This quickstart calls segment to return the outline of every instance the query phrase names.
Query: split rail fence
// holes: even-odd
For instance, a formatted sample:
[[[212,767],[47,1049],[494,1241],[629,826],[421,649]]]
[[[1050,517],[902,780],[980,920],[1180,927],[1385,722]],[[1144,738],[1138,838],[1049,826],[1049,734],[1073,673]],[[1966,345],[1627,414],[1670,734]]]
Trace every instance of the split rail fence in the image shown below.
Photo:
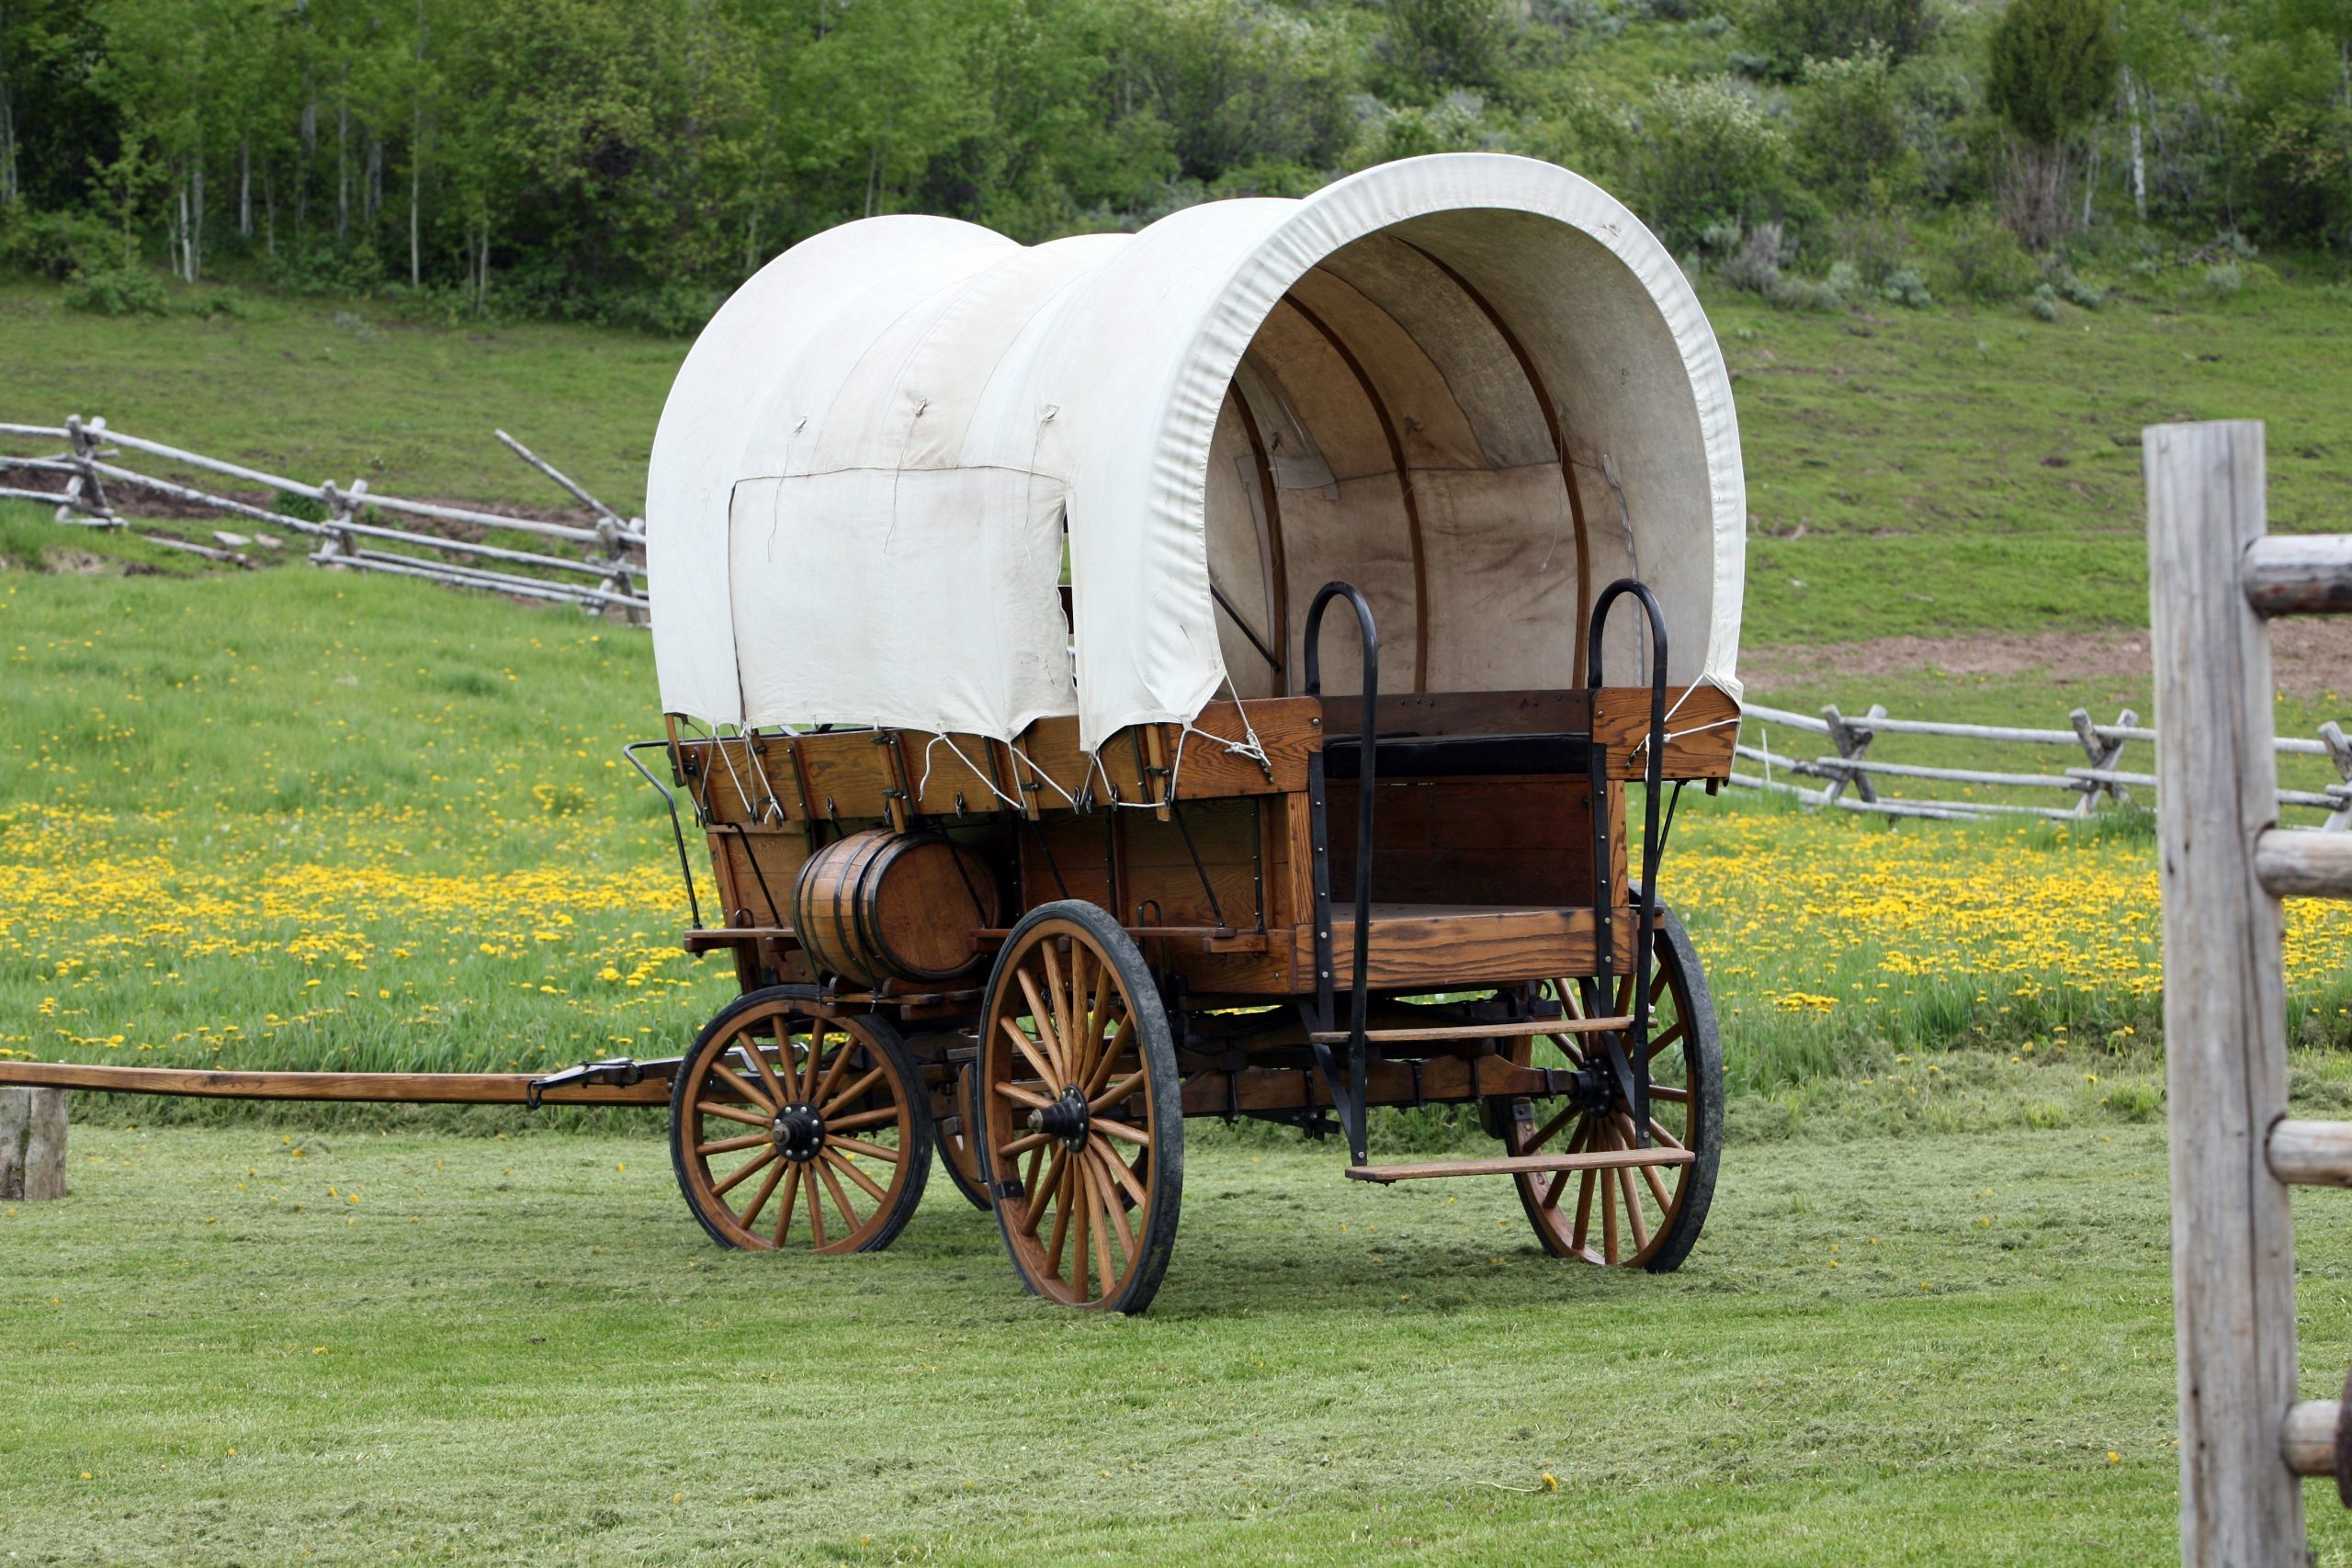
[[[126,507],[133,494],[152,495],[316,540],[310,560],[322,566],[390,573],[534,599],[575,604],[593,615],[616,610],[636,624],[646,620],[643,523],[622,516],[503,430],[494,434],[515,456],[588,508],[595,522],[582,525],[411,500],[372,491],[368,480],[311,484],[112,430],[104,419],[76,416],[57,426],[0,423],[0,435],[16,443],[53,442],[55,446],[23,456],[0,454],[0,470],[61,476],[63,488],[54,491],[0,485],[0,497],[53,505],[59,522],[119,528],[137,519]],[[138,471],[117,460],[133,452],[319,504],[327,515],[318,520]],[[387,514],[466,528],[535,536],[557,542],[542,550],[390,525]],[[219,547],[149,533],[141,536],[158,545],[225,560],[243,560],[249,536],[216,530]]]
[[[2339,1399],[2298,1402],[2296,1289],[2289,1186],[2352,1186],[2352,1123],[2290,1120],[2281,899],[2290,896],[2352,898],[2352,835],[2278,827],[2269,618],[2289,614],[2352,614],[2352,536],[2267,536],[2263,425],[2253,421],[2154,426],[2144,432],[2155,692],[2167,721],[2157,749],[2165,1041],[2170,1112],[2172,1231],[2179,1402],[2182,1562],[2189,1568],[2307,1562],[2301,1477],[2333,1476],[2341,1500],[2352,1506],[2352,1376]]]
[[[2121,766],[2127,746],[2161,744],[2157,729],[2138,725],[2136,714],[2125,709],[2111,725],[2094,722],[2086,709],[2074,709],[2067,730],[1889,717],[1882,705],[1849,718],[1833,705],[1814,716],[1750,703],[1745,705],[1739,758],[1760,765],[1762,773],[1734,772],[1733,785],[1794,797],[1804,804],[1894,817],[1956,820],[2018,815],[2062,820],[2087,817],[2103,800],[2128,806],[2134,787],[2156,791],[2161,774],[2130,771]],[[1870,757],[1871,743],[1883,735],[1920,736],[1984,745],[2054,748],[2079,755],[2080,762],[2030,772],[1900,762]],[[2340,776],[2340,782],[2314,789],[2274,788],[2277,806],[2324,813],[2326,830],[2352,830],[2352,743],[2337,722],[2328,721],[2312,739],[2273,737],[2269,743],[2277,755],[2324,759]],[[1945,795],[1900,797],[1888,793],[1889,781],[1914,780],[2030,795],[2061,791],[2075,797],[2068,807]],[[1771,749],[1774,728],[1826,737],[1834,754],[1804,757]],[[1823,781],[1818,789],[1790,782],[1800,777]]]

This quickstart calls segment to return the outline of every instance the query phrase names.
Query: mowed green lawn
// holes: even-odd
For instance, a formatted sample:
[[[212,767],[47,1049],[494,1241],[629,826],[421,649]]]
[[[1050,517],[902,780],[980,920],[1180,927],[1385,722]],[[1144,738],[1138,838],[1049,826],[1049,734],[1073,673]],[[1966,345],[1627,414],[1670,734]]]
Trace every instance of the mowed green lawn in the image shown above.
[[[1195,1562],[2113,1563],[2166,1559],[2177,1516],[2165,1164],[2160,1127],[1734,1145],[1705,1242],[1677,1276],[1606,1273],[1538,1257],[1509,1190],[1491,1179],[1374,1190],[1342,1181],[1336,1151],[1216,1143],[1193,1152],[1176,1263],[1152,1313],[1136,1320],[1084,1317],[1024,1298],[1005,1266],[994,1225],[940,1182],[891,1252],[837,1260],[714,1250],[683,1211],[650,1117],[641,1136],[425,1137],[273,1126],[77,1129],[69,1200],[0,1212],[0,1513],[11,1562]],[[2352,1203],[2301,1198],[2305,1389],[2332,1391],[2352,1349]],[[2312,1539],[2322,1562],[2352,1562],[2352,1523],[2313,1485]]]

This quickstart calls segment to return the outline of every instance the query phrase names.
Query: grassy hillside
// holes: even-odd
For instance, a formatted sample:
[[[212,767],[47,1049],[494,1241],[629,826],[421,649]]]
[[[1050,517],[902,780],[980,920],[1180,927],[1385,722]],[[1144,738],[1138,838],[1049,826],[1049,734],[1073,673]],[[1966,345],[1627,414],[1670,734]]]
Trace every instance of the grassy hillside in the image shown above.
[[[2318,529],[2352,517],[2352,446],[2340,414],[2352,397],[2352,299],[2343,287],[2268,279],[2229,299],[2119,299],[2097,312],[2068,306],[2048,324],[2012,306],[1822,313],[1781,311],[1748,295],[1710,288],[1705,299],[1735,378],[1748,478],[1752,533],[1747,634],[1750,644],[2145,623],[2138,430],[2171,418],[2261,417],[2270,422],[2273,525]],[[54,422],[68,412],[103,413],[121,428],[310,479],[361,478],[397,492],[548,503],[563,498],[494,444],[493,425],[514,432],[618,507],[638,508],[653,427],[684,342],[610,331],[540,324],[450,327],[404,323],[377,307],[231,295],[248,318],[189,315],[127,323],[65,312],[54,288],[0,286],[0,419]]]

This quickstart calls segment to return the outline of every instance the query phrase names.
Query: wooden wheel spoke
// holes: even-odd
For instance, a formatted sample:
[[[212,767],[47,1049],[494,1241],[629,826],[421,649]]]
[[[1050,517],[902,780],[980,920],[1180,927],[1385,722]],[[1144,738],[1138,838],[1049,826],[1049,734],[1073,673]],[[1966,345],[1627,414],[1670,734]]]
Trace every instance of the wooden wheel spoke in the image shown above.
[[[1001,1081],[992,1086],[999,1095],[1016,1103],[1036,1110],[1050,1109],[1056,1101],[1014,1084]]]
[[[1100,1172],[1092,1169],[1091,1160],[1081,1153],[1079,1162],[1087,1178],[1086,1198],[1092,1224],[1091,1227],[1095,1258],[1099,1270],[1100,1294],[1107,1295],[1114,1287],[1119,1271],[1114,1267],[1111,1231],[1106,1209],[1117,1209],[1101,1191],[1102,1179]]]
[[[1149,1201],[1148,1193],[1127,1163],[1107,1141],[1097,1135],[1091,1138],[1091,1145],[1108,1171],[1133,1200],[1139,1217],[1148,1208]]]
[[[1071,1168],[1069,1160],[1057,1159],[1054,1179],[1050,1183],[1055,1210],[1055,1220],[1047,1250],[1048,1272],[1057,1279],[1062,1275],[1061,1259],[1071,1219],[1068,1199],[1068,1190],[1070,1184]]]
[[[1072,986],[1066,983],[1054,942],[1048,940],[1038,950],[1046,969],[1047,988],[1054,1012],[1053,1042],[1060,1048],[1057,1059],[1064,1073],[1066,1082],[1077,1082],[1083,1068],[1072,1014],[1075,1003]],[[1075,943],[1072,957],[1074,971],[1077,961]]]
[[[776,1150],[771,1145],[757,1156],[712,1187],[713,1196],[722,1196],[748,1177],[762,1169],[779,1157]]]
[[[1070,1081],[1055,1026],[1055,1016],[1040,994],[1035,982],[1024,966],[1015,970],[1015,976],[1031,1010],[1030,1017],[1037,1031],[1037,1049],[1043,1052],[1042,1057],[1030,1049],[1023,1036],[1023,1048],[1048,1083],[1058,1087]],[[1005,1025],[1018,1037],[1023,1033],[1008,1019]]]
[[[831,1148],[820,1150],[820,1156],[828,1164],[829,1168],[847,1176],[861,1187],[877,1202],[888,1201],[888,1190],[861,1169],[848,1157],[835,1154]]]
[[[1581,1108],[1572,1102],[1539,1129],[1518,1149],[1519,1153],[1531,1153],[1539,1149],[1571,1122],[1582,1114]]]
[[[763,1092],[718,1061],[713,1059],[710,1069],[711,1076],[720,1078],[730,1086],[750,1103],[766,1109],[771,1117],[781,1110],[781,1103],[771,1103]]]
[[[1609,1175],[1604,1175],[1600,1184],[1602,1213],[1602,1252],[1605,1262],[1614,1265],[1618,1253],[1619,1231],[1617,1182]]]
[[[774,1118],[745,1111],[724,1103],[697,1100],[695,1108],[699,1113],[757,1127],[767,1128]]]
[[[1089,1113],[1096,1114],[1123,1102],[1148,1082],[1148,1073],[1140,1067],[1088,1101]]]
[[[754,1225],[763,1207],[790,1166],[790,1162],[779,1162],[773,1163],[749,1205],[741,1216],[740,1223],[747,1232]]]
[[[1106,1162],[1100,1154],[1090,1153],[1084,1156],[1097,1189],[1102,1212],[1116,1227],[1119,1242],[1125,1257],[1132,1261],[1138,1252],[1136,1240],[1125,1209],[1118,1201],[1112,1175],[1104,1167],[1106,1163],[1125,1168],[1123,1162],[1113,1159]]]
[[[1555,1179],[1540,1201],[1540,1206],[1546,1211],[1555,1211],[1570,1179],[1570,1173],[1566,1170],[1555,1174]],[[1580,1125],[1563,1152],[1572,1155],[1581,1152],[1587,1145],[1591,1136],[1592,1123],[1589,1121]]]
[[[829,1145],[845,1149],[894,1165],[899,1164],[900,1151],[869,1142],[854,1138],[829,1136],[826,1140]]]
[[[805,1179],[801,1185],[807,1200],[813,1246],[820,1249],[827,1245],[826,1230],[817,1180]]]
[[[1152,1147],[1151,1134],[1124,1122],[1098,1116],[1091,1119],[1091,1124],[1092,1128],[1112,1137],[1147,1148]]]
[[[842,1076],[857,1054],[858,1041],[848,1040],[833,1055],[831,1066],[820,1077],[818,1066],[822,1055],[824,1036],[811,1032],[808,1076],[811,1086],[807,1102],[821,1106],[854,1100],[858,1089],[837,1095],[833,1092]],[[883,1070],[878,1065],[860,1081],[867,1082]]]
[[[1044,1049],[1042,1041],[1035,1042],[1011,1019],[1001,1020],[1002,1030],[1012,1039],[1020,1054],[1036,1072],[1039,1079],[1051,1088],[1057,1080],[1057,1077]],[[1000,1082],[999,1088],[1008,1087]]]
[[[1066,1148],[1057,1143],[1050,1152],[1042,1184],[1033,1179],[1023,1181],[1027,1208],[1018,1227],[1024,1235],[1035,1237],[1043,1221],[1046,1203],[1060,1178]],[[1031,1175],[1035,1178],[1035,1168],[1033,1165]]]
[[[1675,1211],[1676,1205],[1659,1173],[1660,1168],[1654,1165],[1645,1165],[1638,1168],[1660,1208],[1664,1220],[1670,1220]]]
[[[889,1107],[836,1118],[829,1117],[824,1120],[827,1133],[854,1131],[875,1126],[894,1123],[899,1120],[901,1113],[898,1107]]]
[[[1025,1134],[1001,1147],[998,1151],[999,1157],[1009,1159],[1016,1158],[1023,1153],[1035,1151],[1049,1143],[1058,1142],[1051,1134],[1044,1133],[1035,1133]]]
[[[1091,1236],[1092,1195],[1080,1168],[1082,1161],[1073,1159],[1069,1162],[1065,1177],[1065,1186],[1069,1194],[1064,1200],[1073,1210],[1071,1287],[1079,1299],[1087,1300]]]
[[[774,1237],[774,1245],[780,1248],[786,1245],[797,1199],[801,1167],[796,1162],[785,1162],[786,1168],[784,1183]]]
[[[860,1077],[848,1089],[833,1096],[828,1100],[812,1100],[809,1103],[817,1105],[820,1116],[830,1117],[836,1110],[854,1104],[876,1084],[887,1077],[886,1067],[876,1066]]]
[[[1679,1087],[1654,1083],[1650,1087],[1649,1093],[1652,1100],[1680,1103],[1687,1103],[1690,1098],[1689,1089]]]
[[[1090,1101],[1101,1093],[1111,1070],[1133,1039],[1133,1018],[1123,1018],[1111,1040],[1103,1048],[1091,1074],[1082,1088]]]
[[[1632,1231],[1634,1250],[1638,1252],[1648,1246],[1649,1233],[1645,1216],[1638,1197],[1631,1168],[1620,1167],[1616,1172],[1629,1224]]]
[[[758,1146],[771,1142],[771,1134],[764,1131],[696,1145],[695,1151],[697,1156],[703,1156]]]
[[[775,1098],[775,1102],[780,1107],[788,1099],[782,1082],[755,1035],[747,1031],[739,1040],[736,1049],[750,1058],[758,1077]],[[777,1031],[779,1058],[786,1056],[789,1050],[789,1033],[779,1020]]]

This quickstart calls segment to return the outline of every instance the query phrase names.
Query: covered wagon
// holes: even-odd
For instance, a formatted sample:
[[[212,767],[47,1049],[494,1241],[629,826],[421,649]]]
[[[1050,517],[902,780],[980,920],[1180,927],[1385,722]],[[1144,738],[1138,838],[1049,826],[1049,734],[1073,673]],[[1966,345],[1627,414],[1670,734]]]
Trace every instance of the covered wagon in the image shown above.
[[[648,485],[648,566],[669,787],[707,840],[711,889],[682,849],[697,950],[730,953],[742,990],[672,1068],[672,1149],[688,1204],[723,1245],[839,1252],[887,1246],[914,1210],[934,1151],[965,1195],[995,1212],[1019,1279],[1057,1303],[1139,1311],[1160,1284],[1179,1223],[1186,1117],[1263,1118],[1340,1136],[1347,1177],[1376,1182],[1482,1174],[1511,1179],[1545,1248],[1590,1264],[1675,1268],[1704,1222],[1722,1132],[1716,1026],[1696,953],[1659,895],[1658,868],[1682,784],[1724,778],[1735,748],[1745,506],[1736,424],[1719,347],[1675,259],[1621,204],[1578,175],[1528,159],[1465,153],[1375,166],[1301,200],[1235,199],[1182,210],[1141,231],[1024,246],[969,222],[899,215],[844,224],[779,255],[726,303],[685,359],[660,423]],[[1491,1156],[1384,1163],[1370,1147],[1374,1106],[1475,1106]]]

